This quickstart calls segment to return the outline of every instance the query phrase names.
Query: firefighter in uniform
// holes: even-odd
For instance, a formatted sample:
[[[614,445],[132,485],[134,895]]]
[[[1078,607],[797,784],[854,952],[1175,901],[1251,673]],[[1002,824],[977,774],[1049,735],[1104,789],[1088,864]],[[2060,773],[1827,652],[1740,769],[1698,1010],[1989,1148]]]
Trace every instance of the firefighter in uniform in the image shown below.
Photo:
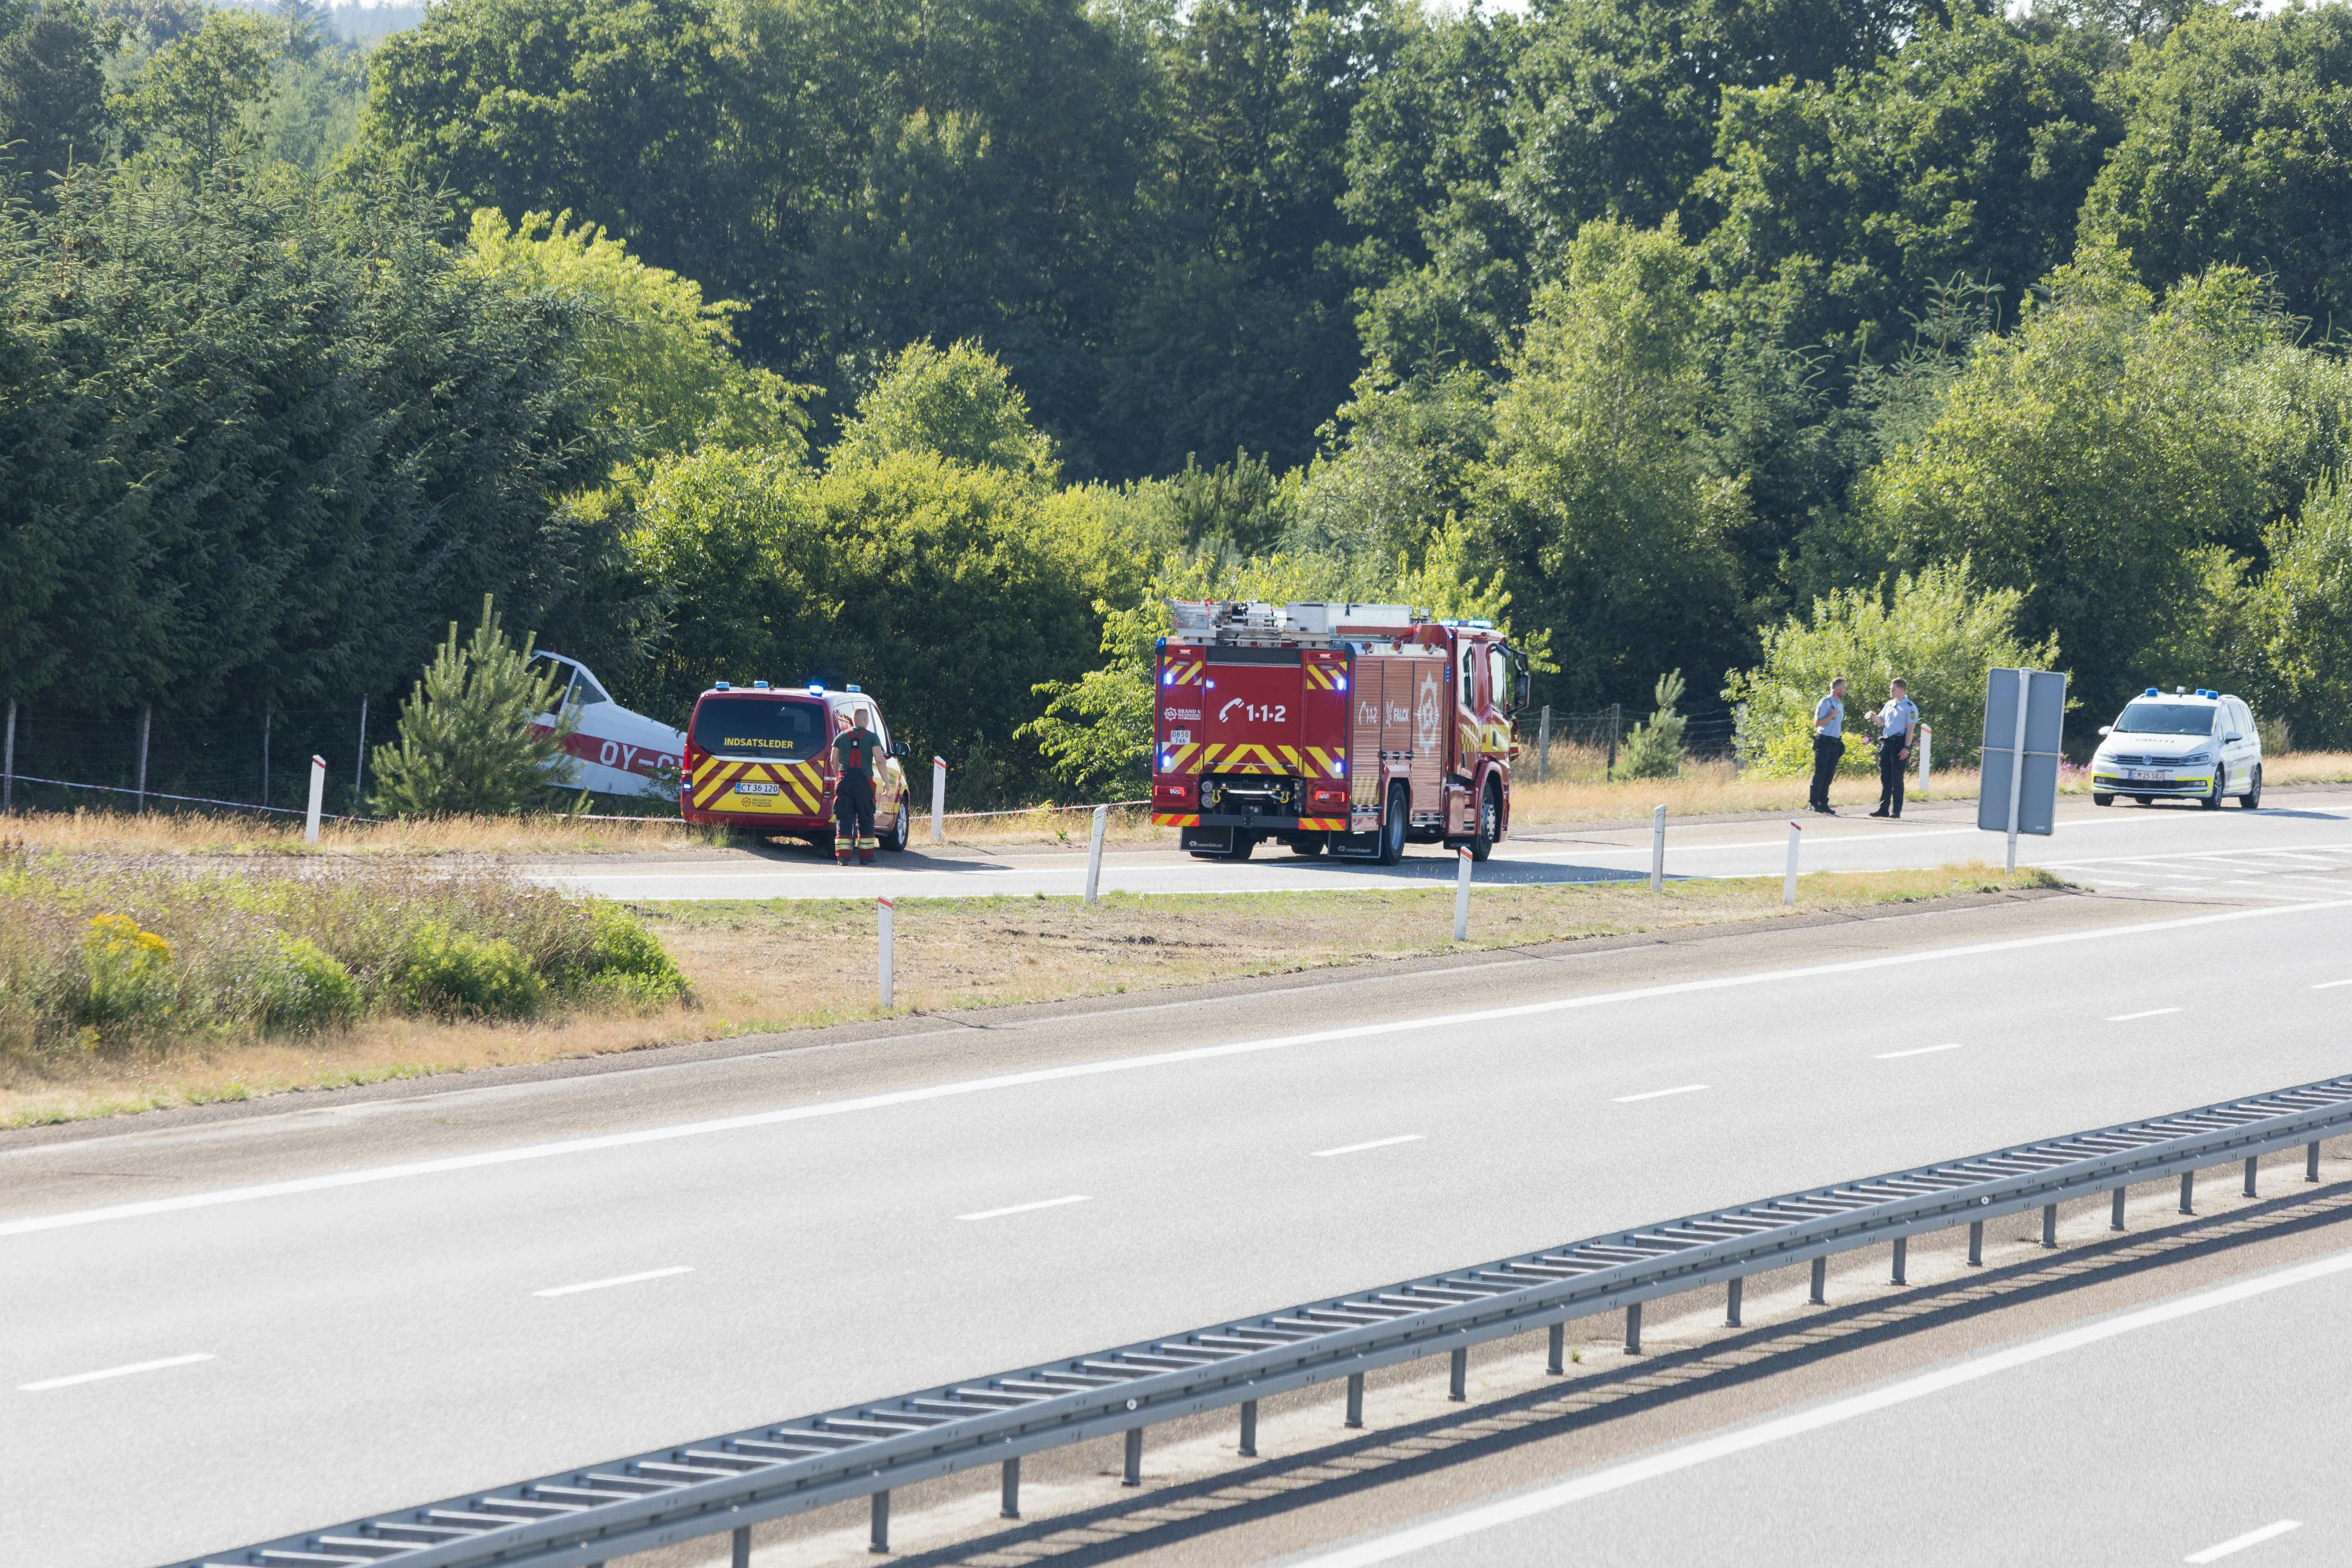
[[[879,843],[875,834],[876,791],[874,772],[882,744],[879,736],[868,726],[866,711],[856,710],[845,729],[832,743],[838,772],[835,792],[836,863],[850,865],[854,850],[858,864],[872,864]]]

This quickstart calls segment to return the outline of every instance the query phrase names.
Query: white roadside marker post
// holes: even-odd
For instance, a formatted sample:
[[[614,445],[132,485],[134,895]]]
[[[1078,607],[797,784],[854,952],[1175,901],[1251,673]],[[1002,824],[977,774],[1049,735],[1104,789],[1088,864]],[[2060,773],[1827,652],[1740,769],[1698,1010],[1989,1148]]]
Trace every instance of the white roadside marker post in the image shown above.
[[[319,841],[326,765],[323,757],[314,754],[311,761],[305,828],[305,842],[315,846]]]
[[[1090,838],[1085,886],[1085,904],[1090,908],[1096,906],[1108,821],[1108,805],[1095,806],[1092,816]]]
[[[1793,905],[1796,900],[1801,826],[1793,821],[1790,824],[1783,893],[1783,905]]]
[[[1654,809],[1653,823],[1653,837],[1650,879],[1650,890],[1654,893],[1663,892],[1665,844],[1665,828],[1667,810],[1665,805],[1659,805]]]
[[[880,1003],[887,1009],[894,1006],[893,944],[894,939],[894,904],[890,898],[879,896],[877,900],[878,930],[878,987]]]
[[[943,758],[934,755],[932,764],[931,829],[930,842],[940,844],[944,842],[943,821],[946,765]]]
[[[1923,723],[1920,728],[1920,747],[1918,795],[1923,801],[1929,797],[1931,770],[1932,729]]]
[[[1466,942],[1473,860],[1471,850],[1465,846],[1459,850],[1454,937],[1456,942]]]

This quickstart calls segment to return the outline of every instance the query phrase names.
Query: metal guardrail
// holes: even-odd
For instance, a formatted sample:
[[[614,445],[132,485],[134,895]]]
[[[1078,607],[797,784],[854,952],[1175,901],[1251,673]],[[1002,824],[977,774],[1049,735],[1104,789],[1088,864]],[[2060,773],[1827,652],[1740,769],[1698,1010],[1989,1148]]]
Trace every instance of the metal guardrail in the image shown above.
[[[1985,1221],[2041,1206],[2044,1245],[2053,1245],[2058,1203],[2112,1191],[2114,1227],[2121,1229],[2128,1184],[2178,1175],[2185,1214],[2199,1169],[2242,1158],[2250,1195],[2261,1153],[2306,1144],[2305,1180],[2316,1181],[2321,1138],[2352,1131],[2352,1076],[1719,1210],[1159,1339],[707,1438],[185,1561],[179,1568],[346,1568],[380,1563],[397,1568],[579,1568],[716,1533],[732,1532],[737,1568],[749,1564],[751,1524],[870,1495],[875,1547],[887,1550],[889,1489],[985,1464],[1003,1464],[1004,1512],[1016,1517],[1021,1455],[1123,1432],[1128,1483],[1138,1484],[1145,1427],[1229,1405],[1241,1406],[1241,1454],[1253,1455],[1259,1398],[1344,1377],[1349,1426],[1360,1425],[1364,1373],[1384,1365],[1450,1352],[1454,1397],[1464,1397],[1469,1346],[1548,1326],[1550,1371],[1561,1372],[1567,1321],[1622,1308],[1628,1349],[1638,1349],[1642,1303],[1713,1282],[1728,1284],[1727,1322],[1737,1325],[1746,1275],[1811,1259],[1812,1300],[1822,1300],[1829,1255],[1890,1242],[1899,1284],[1909,1237],[1968,1224],[1970,1264],[1979,1263]]]

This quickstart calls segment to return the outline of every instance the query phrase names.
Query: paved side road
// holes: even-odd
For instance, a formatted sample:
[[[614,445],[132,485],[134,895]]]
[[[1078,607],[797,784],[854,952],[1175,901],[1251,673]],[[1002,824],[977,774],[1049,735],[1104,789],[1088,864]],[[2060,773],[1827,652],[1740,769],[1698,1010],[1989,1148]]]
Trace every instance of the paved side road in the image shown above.
[[[2063,803],[2055,836],[2021,840],[2020,859],[2102,889],[2294,900],[2330,897],[2352,886],[2352,794],[2276,795],[2263,810],[2209,812],[2171,802],[2150,807]],[[871,868],[842,868],[795,845],[715,859],[541,862],[524,873],[547,884],[617,898],[652,900],[1076,895],[1083,891],[1084,856],[1063,852],[908,851]],[[1171,847],[1106,854],[1101,887],[1108,891],[1171,894],[1427,887],[1455,876],[1455,857],[1436,847],[1417,846],[1399,868],[1296,857],[1275,846],[1244,865],[1201,861],[1174,851]],[[1800,865],[1805,871],[1913,868],[2002,858],[2004,839],[1974,827],[1974,803],[1913,808],[1901,821],[1804,816]],[[1652,846],[1647,829],[1580,833],[1540,830],[1506,840],[1475,874],[1480,883],[1572,883],[1646,878]],[[1774,876],[1786,866],[1787,823],[1767,819],[1669,827],[1667,871],[1675,878]]]
[[[2352,1360],[2342,1353],[2343,1325],[2352,1319],[2352,1251],[2156,1303],[1519,1492],[1331,1551],[1286,1560],[1297,1568],[1550,1568],[1562,1563],[1667,1563],[1704,1568],[1811,1568],[1887,1563],[2050,1565],[2230,1563],[2233,1568],[2288,1568],[2352,1562],[2352,1507],[2336,1433],[2352,1391]]]

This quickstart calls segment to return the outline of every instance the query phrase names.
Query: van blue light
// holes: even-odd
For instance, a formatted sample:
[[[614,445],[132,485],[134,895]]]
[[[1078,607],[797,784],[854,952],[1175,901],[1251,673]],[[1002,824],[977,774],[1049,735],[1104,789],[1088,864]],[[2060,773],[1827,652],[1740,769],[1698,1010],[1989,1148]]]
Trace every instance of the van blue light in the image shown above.
[[[726,691],[731,689],[730,683],[722,680],[714,683],[714,689],[721,691]]]
[[[766,690],[771,689],[771,682],[764,680],[757,680],[752,683],[753,689]]]
[[[806,684],[805,689],[813,694],[823,695],[826,689],[823,684],[815,681],[811,681]]]
[[[862,694],[862,686],[852,683],[844,688],[846,692],[854,694]]]

